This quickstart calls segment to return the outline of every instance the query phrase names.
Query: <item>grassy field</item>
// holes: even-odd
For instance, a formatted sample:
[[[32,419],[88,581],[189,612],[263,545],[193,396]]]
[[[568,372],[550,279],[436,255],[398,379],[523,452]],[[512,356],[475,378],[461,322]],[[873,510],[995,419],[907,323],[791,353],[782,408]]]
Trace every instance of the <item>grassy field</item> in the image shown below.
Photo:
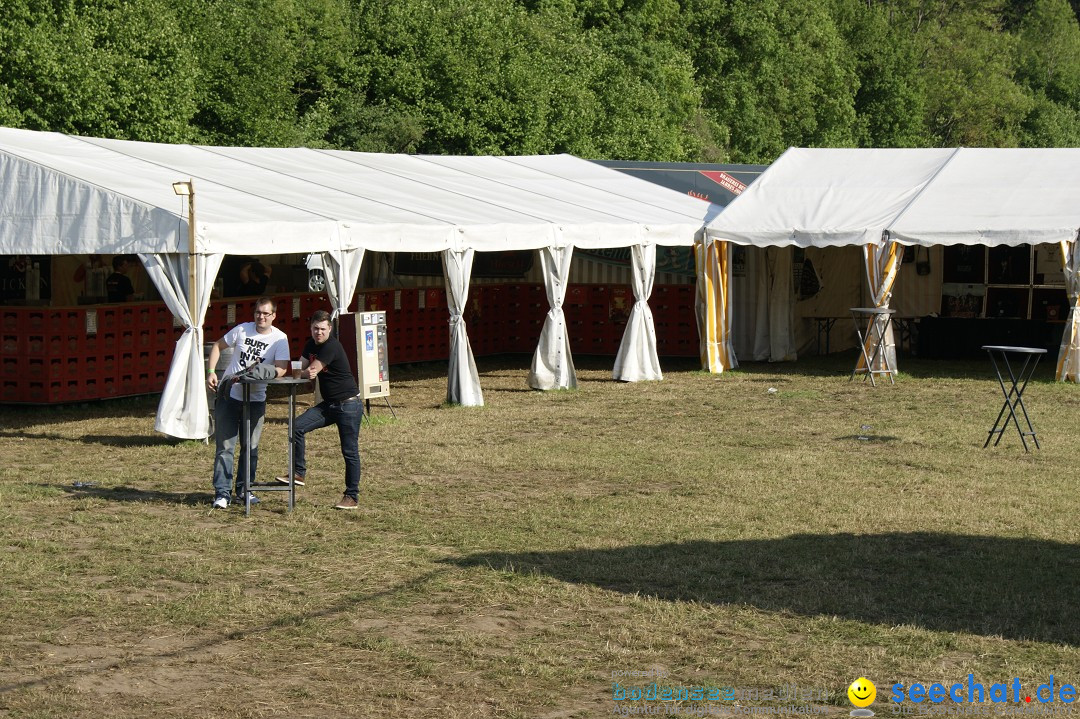
[[[628,672],[654,672],[660,685],[735,690],[734,700],[667,703],[682,713],[731,713],[741,707],[799,706],[841,716],[851,710],[845,691],[861,675],[878,684],[877,715],[892,715],[887,699],[894,683],[1021,682],[1027,696],[1054,674],[1057,686],[1080,683],[1080,531],[1076,465],[1080,452],[1080,387],[1051,382],[1049,360],[1025,395],[1044,448],[1025,454],[1013,429],[997,447],[981,448],[1002,398],[988,362],[928,362],[905,358],[895,387],[847,381],[853,354],[780,365],[754,364],[718,377],[695,370],[693,363],[666,362],[663,383],[610,382],[610,360],[579,359],[579,390],[538,394],[526,388],[528,357],[480,361],[485,408],[445,407],[445,364],[395,369],[392,389],[397,421],[380,408],[360,434],[364,469],[360,512],[334,511],[344,480],[334,429],[309,437],[309,482],[289,515],[282,494],[267,495],[249,519],[238,509],[210,511],[212,447],[153,433],[154,398],[62,408],[5,408],[0,418],[0,711],[1,717],[595,717],[647,704],[613,700],[614,688],[649,684]],[[260,462],[265,476],[285,470],[285,401],[271,400]]]

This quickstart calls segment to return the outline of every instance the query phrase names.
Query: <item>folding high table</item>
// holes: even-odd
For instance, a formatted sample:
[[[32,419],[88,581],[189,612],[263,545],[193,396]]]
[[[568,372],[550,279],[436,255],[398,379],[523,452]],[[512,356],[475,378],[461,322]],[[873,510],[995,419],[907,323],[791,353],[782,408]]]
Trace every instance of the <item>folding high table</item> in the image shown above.
[[[251,462],[250,451],[251,430],[250,419],[250,397],[251,385],[265,383],[268,387],[279,386],[287,386],[289,391],[288,434],[288,467],[293,467],[293,440],[295,412],[295,398],[298,386],[307,384],[311,381],[307,379],[295,379],[286,374],[286,376],[270,380],[258,380],[243,378],[238,380],[242,385],[243,399],[241,435],[244,439],[245,467],[243,482],[246,516],[250,515],[252,489],[256,488],[260,491],[288,491],[288,508],[290,512],[295,506],[295,480],[293,472],[289,471],[289,481],[287,485],[263,483],[254,484],[250,475]]]
[[[1010,419],[1016,427],[1026,452],[1029,451],[1025,437],[1031,436],[1037,448],[1041,448],[1022,399],[1023,393],[1042,356],[1047,351],[1042,348],[988,345],[982,347],[989,355],[1005,399],[994,425],[989,431],[984,447],[988,446],[995,432],[998,436],[994,444],[998,445]],[[1028,428],[1026,432],[1021,428],[1015,411],[1017,407],[1021,410]],[[1019,372],[1014,371],[1009,355],[1014,355],[1014,360],[1018,361],[1023,357]],[[1010,383],[1007,389],[1001,366],[1005,368]],[[1003,417],[1008,409],[1009,417]]]
[[[895,369],[890,362],[889,356],[885,349],[885,342],[895,309],[872,307],[870,308],[851,308],[850,313],[855,324],[860,346],[862,358],[866,367],[860,367],[857,360],[856,366],[851,375],[849,381],[859,374],[864,374],[869,377],[872,385],[876,386],[874,375],[888,375],[891,383],[895,384]],[[867,353],[867,341],[874,341],[873,352]],[[885,369],[876,369],[879,360]],[[867,322],[865,336],[863,332],[863,322]]]

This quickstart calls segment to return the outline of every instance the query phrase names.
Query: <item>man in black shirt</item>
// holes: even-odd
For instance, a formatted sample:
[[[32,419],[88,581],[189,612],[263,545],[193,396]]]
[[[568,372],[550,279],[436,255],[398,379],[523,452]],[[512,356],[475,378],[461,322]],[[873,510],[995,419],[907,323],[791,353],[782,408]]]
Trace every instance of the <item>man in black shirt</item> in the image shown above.
[[[300,377],[317,380],[322,401],[306,411],[295,420],[293,436],[294,478],[297,484],[303,485],[306,472],[305,435],[310,431],[333,424],[337,425],[342,454],[345,464],[345,491],[342,500],[336,505],[336,509],[357,509],[361,467],[359,453],[358,438],[363,409],[358,389],[344,348],[337,339],[330,336],[331,331],[330,314],[320,309],[313,314],[310,325],[312,338],[308,340],[301,354],[302,370]],[[279,482],[288,483],[289,477],[277,477]]]
[[[131,281],[127,276],[128,264],[128,257],[124,255],[115,255],[112,261],[114,272],[107,277],[105,284],[108,302],[113,303],[126,302],[132,299],[135,291]]]

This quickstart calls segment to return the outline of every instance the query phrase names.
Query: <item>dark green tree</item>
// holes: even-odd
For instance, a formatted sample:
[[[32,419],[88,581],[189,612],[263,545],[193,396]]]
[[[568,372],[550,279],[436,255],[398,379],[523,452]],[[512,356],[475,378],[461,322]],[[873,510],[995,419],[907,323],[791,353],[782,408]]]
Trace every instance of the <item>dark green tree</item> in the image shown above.
[[[789,146],[853,146],[857,139],[855,123],[855,96],[858,86],[855,61],[825,5],[778,0],[684,0],[688,39],[702,92],[705,115],[725,157],[735,162],[770,162]]]
[[[1080,145],[1080,24],[1066,0],[1035,0],[1020,22],[1018,49],[1017,79],[1027,87],[1034,99],[1033,106],[1023,123],[1023,144],[1029,146],[1055,147]]]
[[[181,33],[178,18],[166,0],[84,3],[71,0],[43,3],[26,0],[4,0],[0,25],[0,114],[6,122],[27,128],[108,137],[177,142],[190,138],[189,120],[195,108],[192,50]]]

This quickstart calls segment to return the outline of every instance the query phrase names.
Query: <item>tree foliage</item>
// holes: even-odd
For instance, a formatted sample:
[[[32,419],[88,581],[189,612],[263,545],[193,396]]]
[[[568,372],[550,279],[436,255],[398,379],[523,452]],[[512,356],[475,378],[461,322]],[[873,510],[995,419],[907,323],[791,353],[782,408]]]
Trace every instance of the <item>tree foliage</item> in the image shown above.
[[[0,0],[0,125],[151,141],[274,146],[308,145],[383,152],[514,154],[565,152],[596,158],[770,162],[788,146],[1063,146],[1080,144],[1080,0],[827,0],[818,4],[792,0],[128,0]]]

